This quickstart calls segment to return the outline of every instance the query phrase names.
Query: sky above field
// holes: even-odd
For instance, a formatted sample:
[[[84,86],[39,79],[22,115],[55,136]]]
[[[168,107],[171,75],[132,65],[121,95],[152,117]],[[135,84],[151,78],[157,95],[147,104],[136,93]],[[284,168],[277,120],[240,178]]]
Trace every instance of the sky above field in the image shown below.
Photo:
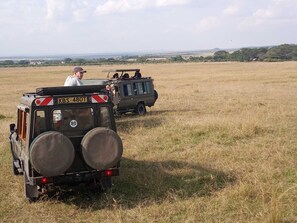
[[[218,48],[224,49],[257,46],[277,45],[285,43],[297,43],[297,0],[152,0],[10,0],[1,0],[0,5],[0,56],[39,55],[74,54],[132,52],[153,52],[199,50]]]

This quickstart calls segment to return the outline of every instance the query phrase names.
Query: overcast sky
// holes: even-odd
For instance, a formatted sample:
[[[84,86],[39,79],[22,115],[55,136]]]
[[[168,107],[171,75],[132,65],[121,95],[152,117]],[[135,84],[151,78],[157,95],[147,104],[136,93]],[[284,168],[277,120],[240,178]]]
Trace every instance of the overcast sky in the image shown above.
[[[277,45],[285,43],[297,43],[297,0],[0,0],[0,56],[37,55],[44,55],[94,53],[137,52],[148,52],[196,50],[218,48],[224,49],[257,46]]]

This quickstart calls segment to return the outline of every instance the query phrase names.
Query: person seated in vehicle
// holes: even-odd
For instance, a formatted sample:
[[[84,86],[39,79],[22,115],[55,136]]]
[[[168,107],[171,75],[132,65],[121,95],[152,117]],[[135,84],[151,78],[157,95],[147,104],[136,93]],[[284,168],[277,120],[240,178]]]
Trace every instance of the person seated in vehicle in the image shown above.
[[[127,73],[125,73],[122,78],[123,79],[128,79],[129,78],[129,74]]]
[[[34,128],[34,133],[35,137],[40,134],[46,131],[46,126],[45,119],[44,117],[36,116]]]
[[[118,79],[119,78],[119,74],[117,73],[116,72],[113,76],[113,78]]]
[[[133,78],[136,79],[140,79],[142,76],[140,72],[138,71],[140,70],[137,70],[134,75]]]

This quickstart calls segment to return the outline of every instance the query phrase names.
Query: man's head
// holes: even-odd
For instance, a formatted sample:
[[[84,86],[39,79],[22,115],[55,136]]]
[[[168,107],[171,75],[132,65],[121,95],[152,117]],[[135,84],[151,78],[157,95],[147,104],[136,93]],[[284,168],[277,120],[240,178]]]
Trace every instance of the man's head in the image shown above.
[[[88,71],[83,70],[83,68],[81,67],[74,67],[73,71],[74,75],[75,76],[80,79],[84,78],[83,77],[83,74],[87,72]]]

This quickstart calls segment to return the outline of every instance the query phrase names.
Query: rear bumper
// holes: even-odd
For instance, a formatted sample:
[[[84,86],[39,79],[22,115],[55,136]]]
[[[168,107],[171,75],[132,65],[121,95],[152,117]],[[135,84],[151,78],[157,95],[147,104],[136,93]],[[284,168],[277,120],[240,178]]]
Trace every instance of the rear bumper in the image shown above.
[[[49,185],[56,186],[69,185],[79,183],[88,182],[92,180],[96,180],[100,181],[101,179],[109,177],[118,176],[119,174],[119,169],[117,168],[112,168],[114,169],[110,169],[101,171],[80,172],[72,173],[68,173],[64,175],[62,175],[51,177],[45,177],[41,176],[39,177],[35,177],[33,181],[35,185]]]

